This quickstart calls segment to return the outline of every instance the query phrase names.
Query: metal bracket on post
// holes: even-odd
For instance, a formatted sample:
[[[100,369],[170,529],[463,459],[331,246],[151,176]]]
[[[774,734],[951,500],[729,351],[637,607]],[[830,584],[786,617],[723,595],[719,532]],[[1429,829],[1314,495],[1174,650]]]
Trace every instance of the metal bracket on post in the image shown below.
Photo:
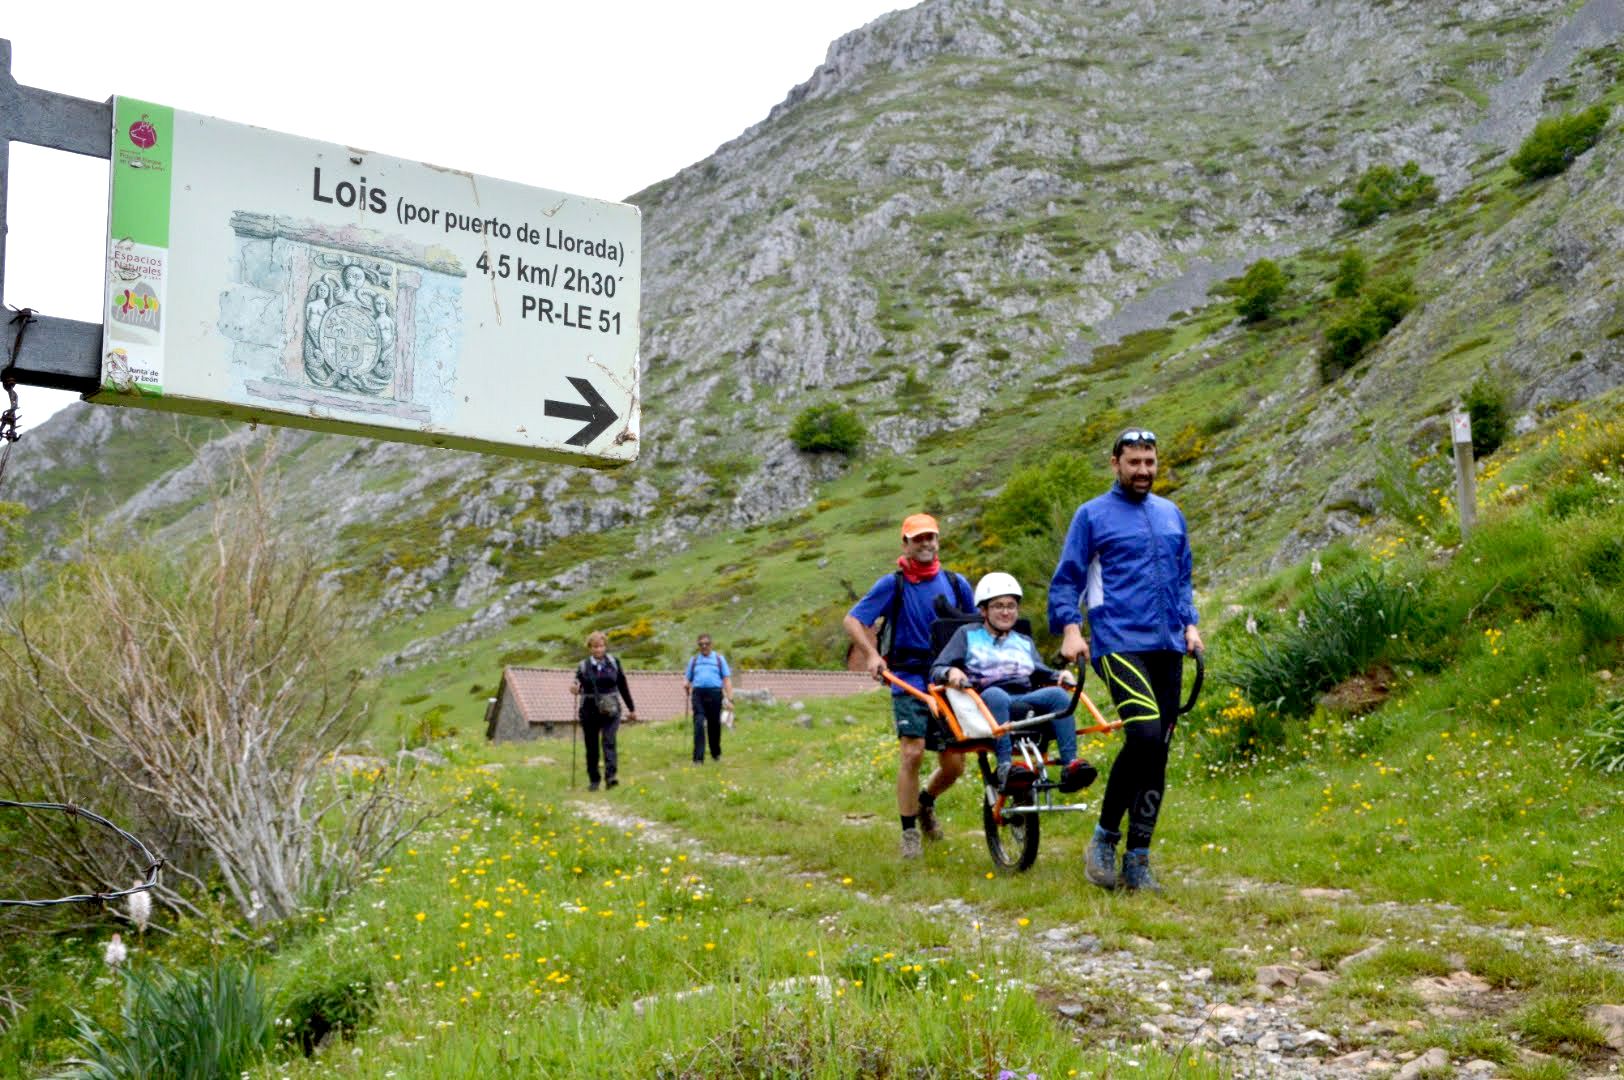
[[[11,72],[12,42],[0,37],[0,312],[5,308],[5,246],[11,142],[19,142],[106,159],[111,158],[112,100],[100,103],[17,84]],[[12,367],[16,383],[87,393],[100,386],[102,327],[98,324],[35,314],[21,337],[0,333],[0,367]]]

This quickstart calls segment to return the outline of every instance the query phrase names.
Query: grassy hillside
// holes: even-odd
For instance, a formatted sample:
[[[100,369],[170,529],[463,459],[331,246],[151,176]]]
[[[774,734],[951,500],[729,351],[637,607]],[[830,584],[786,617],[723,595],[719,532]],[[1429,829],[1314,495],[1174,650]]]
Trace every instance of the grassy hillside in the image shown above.
[[[1156,857],[1166,896],[1106,895],[1080,874],[1088,815],[1047,819],[1037,867],[1015,878],[994,874],[981,841],[976,789],[967,781],[940,802],[949,837],[916,866],[895,859],[894,754],[883,695],[746,710],[719,765],[689,766],[683,724],[632,727],[622,738],[624,787],[603,795],[570,787],[569,747],[561,740],[494,748],[466,735],[438,744],[453,761],[419,776],[441,815],[335,910],[277,927],[259,942],[154,935],[135,941],[134,972],[246,959],[301,1031],[348,1019],[354,1028],[307,1059],[287,1048],[253,1075],[450,1075],[504,1068],[528,1075],[1097,1075],[1230,1074],[1247,1062],[1336,1072],[1341,1056],[1396,1065],[1432,1048],[1514,1078],[1595,1075],[1618,1062],[1592,1009],[1624,998],[1624,834],[1618,774],[1603,771],[1624,749],[1624,714],[1613,675],[1624,661],[1624,429],[1609,401],[1604,419],[1582,410],[1504,450],[1477,533],[1444,549],[1419,534],[1336,550],[1248,586],[1210,631],[1214,683],[1179,731]],[[1412,602],[1404,631],[1369,645],[1369,666],[1296,717],[1242,692],[1247,657],[1291,661],[1297,616],[1370,569]],[[69,1052],[69,1006],[111,1023],[120,987],[96,958],[100,940],[59,938],[35,969],[37,997],[0,1041],[0,1060],[26,1075]],[[1094,738],[1083,752],[1105,764],[1115,740]]]

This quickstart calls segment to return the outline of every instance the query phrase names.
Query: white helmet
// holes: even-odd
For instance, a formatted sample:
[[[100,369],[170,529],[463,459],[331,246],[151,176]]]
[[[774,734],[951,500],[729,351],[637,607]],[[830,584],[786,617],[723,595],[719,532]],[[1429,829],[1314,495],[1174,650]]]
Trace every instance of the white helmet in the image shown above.
[[[990,572],[981,578],[974,589],[974,602],[978,608],[995,598],[1002,596],[1013,596],[1020,599],[1023,595],[1022,587],[1012,575],[1002,572]]]

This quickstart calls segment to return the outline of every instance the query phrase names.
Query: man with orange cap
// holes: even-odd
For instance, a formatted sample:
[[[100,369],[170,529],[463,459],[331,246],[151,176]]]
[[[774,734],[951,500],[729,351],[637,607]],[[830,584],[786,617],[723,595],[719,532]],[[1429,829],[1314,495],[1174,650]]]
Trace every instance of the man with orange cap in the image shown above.
[[[933,658],[931,636],[938,596],[964,611],[975,610],[970,583],[959,573],[943,570],[938,557],[940,530],[934,517],[921,513],[907,516],[901,527],[902,551],[896,572],[882,576],[844,617],[843,624],[865,668],[879,681],[886,670],[920,690],[925,688]],[[939,840],[943,832],[934,812],[934,802],[963,774],[964,753],[944,750],[945,737],[923,702],[894,686],[891,705],[899,747],[897,802],[902,829],[901,854],[905,860],[922,855],[922,837]],[[921,790],[918,772],[926,749],[938,753],[938,765]],[[872,629],[884,617],[879,637]]]

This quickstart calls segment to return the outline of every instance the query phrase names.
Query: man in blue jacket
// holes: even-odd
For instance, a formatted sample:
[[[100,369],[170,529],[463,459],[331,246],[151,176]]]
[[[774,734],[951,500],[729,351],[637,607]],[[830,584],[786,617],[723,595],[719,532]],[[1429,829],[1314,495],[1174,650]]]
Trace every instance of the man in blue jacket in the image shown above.
[[[936,618],[935,603],[940,596],[963,611],[973,610],[974,602],[969,583],[962,575],[942,568],[938,558],[939,526],[932,516],[921,513],[908,516],[901,525],[902,549],[897,571],[883,575],[847,614],[842,622],[865,669],[878,680],[886,670],[918,689],[924,690],[932,664],[931,627]],[[933,804],[963,773],[964,753],[943,750],[942,728],[933,722],[927,705],[893,686],[892,709],[899,750],[897,801],[902,830],[901,858],[914,860],[922,854],[921,832],[932,841],[943,835]],[[926,749],[938,752],[938,766],[921,790],[918,772]],[[882,647],[871,630],[883,615],[886,644]]]
[[[1074,515],[1049,590],[1050,633],[1062,634],[1061,654],[1067,660],[1090,661],[1107,684],[1124,727],[1124,743],[1111,768],[1096,830],[1087,850],[1086,874],[1098,886],[1160,891],[1149,869],[1148,852],[1163,798],[1168,750],[1177,716],[1184,654],[1203,650],[1192,593],[1192,556],[1184,517],[1171,501],[1151,493],[1158,465],[1155,434],[1144,429],[1128,429],[1115,440],[1110,461],[1116,480],[1109,491],[1081,505]],[[1128,816],[1127,843],[1119,876],[1115,855],[1124,813]],[[1082,633],[1085,606],[1093,649]]]

